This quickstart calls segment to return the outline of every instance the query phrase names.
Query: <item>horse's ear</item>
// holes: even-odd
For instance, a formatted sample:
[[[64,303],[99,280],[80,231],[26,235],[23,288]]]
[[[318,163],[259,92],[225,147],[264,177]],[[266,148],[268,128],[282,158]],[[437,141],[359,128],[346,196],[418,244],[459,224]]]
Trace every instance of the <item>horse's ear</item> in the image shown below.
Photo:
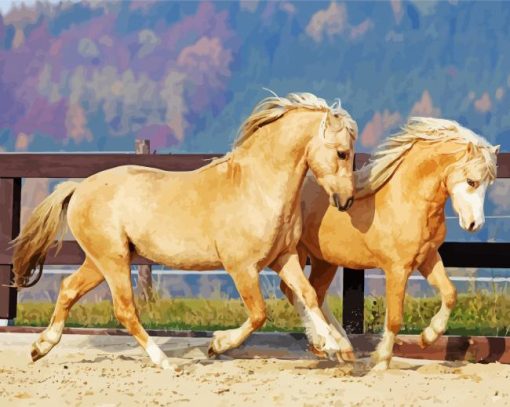
[[[500,145],[496,145],[498,146],[494,146],[492,150],[493,153],[497,155],[500,151]]]
[[[470,156],[474,153],[475,149],[475,148],[474,144],[470,141],[469,143],[468,141],[467,148],[467,152],[468,156]]]

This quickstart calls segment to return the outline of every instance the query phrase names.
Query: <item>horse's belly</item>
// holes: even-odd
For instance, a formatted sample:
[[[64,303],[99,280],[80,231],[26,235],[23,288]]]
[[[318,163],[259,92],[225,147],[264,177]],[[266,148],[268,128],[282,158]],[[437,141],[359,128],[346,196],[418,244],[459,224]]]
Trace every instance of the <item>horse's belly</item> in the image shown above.
[[[304,232],[301,237],[302,242],[310,253],[313,256],[328,263],[355,269],[373,268],[378,267],[373,254],[368,249],[362,237],[356,233],[336,233],[337,229],[315,230],[305,228]]]
[[[346,244],[337,243],[332,247],[324,248],[322,251],[322,259],[332,264],[336,264],[345,267],[355,269],[360,269],[375,268],[379,266],[375,263],[373,255],[361,245],[356,245],[356,242],[344,243]]]
[[[136,252],[140,255],[160,264],[163,264],[171,268],[189,270],[209,270],[223,267],[215,250],[213,242],[201,235],[192,238],[176,235],[171,236],[155,237],[148,239],[132,239]]]

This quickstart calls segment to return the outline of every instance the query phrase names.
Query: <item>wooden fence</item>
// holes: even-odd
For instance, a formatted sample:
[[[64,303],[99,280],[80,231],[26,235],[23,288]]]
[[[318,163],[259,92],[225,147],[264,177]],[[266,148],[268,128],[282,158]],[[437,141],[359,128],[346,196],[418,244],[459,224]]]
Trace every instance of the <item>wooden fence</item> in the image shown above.
[[[85,178],[97,172],[120,165],[132,164],[159,168],[164,170],[185,171],[196,169],[206,164],[209,160],[222,154],[135,155],[137,154],[66,154],[55,153],[47,154],[1,153],[0,158],[0,319],[11,319],[16,318],[17,293],[15,289],[1,286],[11,281],[12,271],[11,251],[8,250],[8,242],[19,233],[20,223],[21,178]],[[439,248],[446,267],[469,267],[510,268],[510,243],[446,242]],[[343,323],[348,333],[363,333],[364,270],[346,270],[344,274],[343,289]],[[84,260],[84,254],[76,242],[64,242],[62,249],[57,256],[51,251],[46,260],[46,265],[80,265]],[[500,153],[498,159],[498,178],[510,178],[510,153]],[[355,164],[358,168],[369,159],[367,154],[356,154]],[[152,262],[136,255],[133,260],[133,264],[144,265]]]

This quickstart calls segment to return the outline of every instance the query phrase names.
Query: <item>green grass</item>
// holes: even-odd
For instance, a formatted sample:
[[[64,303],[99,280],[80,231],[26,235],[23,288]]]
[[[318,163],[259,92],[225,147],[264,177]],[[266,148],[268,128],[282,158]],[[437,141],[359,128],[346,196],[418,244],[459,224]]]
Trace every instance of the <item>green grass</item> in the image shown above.
[[[150,304],[138,304],[138,308],[144,328],[154,328],[204,330],[226,329],[240,326],[246,318],[244,306],[240,300],[173,299],[161,298]],[[471,335],[492,335],[503,336],[510,335],[510,295],[481,292],[473,294],[459,294],[458,302],[450,319],[448,334]],[[114,315],[111,303],[106,300],[96,303],[75,304],[65,325],[69,327],[120,327]],[[401,333],[419,333],[428,323],[441,304],[439,298],[415,298],[407,296],[405,302],[405,311]],[[293,308],[286,300],[266,299],[268,318],[262,330],[267,331],[286,331],[299,332],[303,331],[300,320]],[[47,326],[55,304],[47,302],[26,302],[18,304],[18,315],[15,325],[26,326]],[[365,301],[365,332],[380,332],[383,326],[385,307],[383,297],[367,297]],[[337,297],[329,297],[328,301],[335,315],[341,320],[342,308],[342,299]]]
[[[490,293],[483,291],[469,294],[460,294],[456,305],[449,320],[447,334],[454,335],[471,335],[510,336],[510,295],[502,293]],[[441,302],[439,298],[414,298],[406,295],[404,306],[404,314],[401,333],[414,334],[420,333],[429,324],[432,317],[439,309]],[[384,321],[385,303],[384,298],[366,298],[365,303],[365,332],[381,332]]]

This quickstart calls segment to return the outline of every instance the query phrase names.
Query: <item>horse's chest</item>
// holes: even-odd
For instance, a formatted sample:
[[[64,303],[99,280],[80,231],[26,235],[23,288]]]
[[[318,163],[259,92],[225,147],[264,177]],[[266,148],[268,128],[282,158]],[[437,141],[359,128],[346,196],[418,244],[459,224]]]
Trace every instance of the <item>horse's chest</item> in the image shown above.
[[[280,253],[285,252],[288,248],[296,245],[299,240],[301,232],[301,217],[299,211],[287,214],[282,214],[272,220],[269,233],[262,239],[264,248],[261,254],[261,261],[264,263],[272,262]]]
[[[428,225],[422,231],[419,248],[416,255],[414,263],[414,267],[418,267],[420,265],[428,258],[430,254],[436,251],[443,242],[445,237],[446,231],[444,224],[444,220],[439,217],[434,217],[429,219]]]
[[[299,211],[295,211],[293,214],[282,218],[280,223],[278,236],[278,240],[284,247],[288,247],[295,244],[299,241],[301,233],[302,225],[301,215]]]

